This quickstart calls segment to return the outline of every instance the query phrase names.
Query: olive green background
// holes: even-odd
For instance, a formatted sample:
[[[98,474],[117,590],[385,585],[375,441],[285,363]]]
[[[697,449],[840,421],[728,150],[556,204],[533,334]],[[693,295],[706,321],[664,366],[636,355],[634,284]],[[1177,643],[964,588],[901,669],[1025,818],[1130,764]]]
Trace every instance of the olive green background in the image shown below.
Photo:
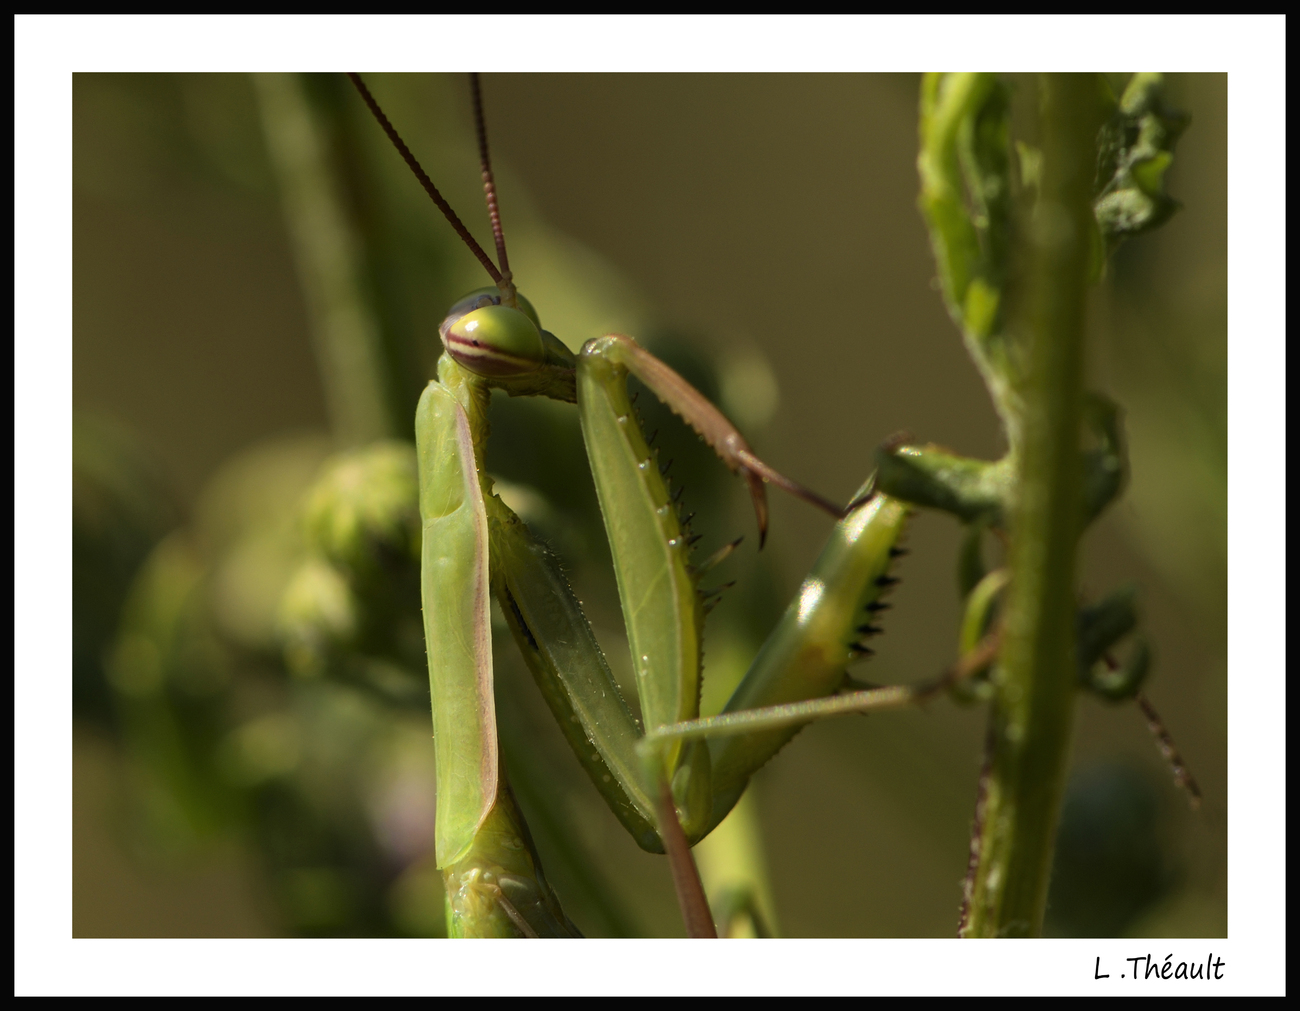
[[[933,265],[915,199],[917,77],[840,75],[491,75],[483,81],[505,224],[543,222],[573,242],[569,263],[588,264],[642,317],[693,334],[718,361],[765,360],[780,389],[774,411],[749,425],[757,451],[782,471],[834,498],[847,499],[865,476],[874,446],[898,429],[979,457],[1001,453],[994,412],[932,285]],[[1158,663],[1148,689],[1207,797],[1201,813],[1189,814],[1136,709],[1080,699],[1071,798],[1062,839],[1080,868],[1114,840],[1149,849],[1160,883],[1124,923],[1132,934],[1223,936],[1226,932],[1226,76],[1173,76],[1169,100],[1193,116],[1167,180],[1185,207],[1164,229],[1124,246],[1090,306],[1092,381],[1127,409],[1132,486],[1083,542],[1082,590],[1097,595],[1126,580],[1137,581]],[[327,417],[300,292],[248,80],[239,76],[134,77],[78,74],[74,84],[74,407],[127,425],[161,461],[184,507],[229,456],[268,435],[326,429]],[[950,936],[955,928],[983,732],[982,713],[941,700],[923,711],[847,719],[808,728],[757,779],[781,926],[787,935]],[[117,815],[121,762],[112,740],[85,726],[76,735],[74,786],[74,933],[79,936],[257,936],[281,932],[253,856],[235,840],[189,862],[162,863],[128,851]],[[923,514],[914,522],[887,632],[866,675],[874,681],[911,680],[938,672],[953,657],[958,613],[954,568],[959,529],[951,518]],[[786,595],[811,563],[829,526],[806,506],[774,497],[770,547]],[[425,115],[461,138],[471,129],[463,79],[406,82],[391,116],[400,128]],[[1090,834],[1090,812],[1117,782],[1150,817],[1127,835]],[[461,215],[483,236],[473,160],[459,159],[465,171],[444,186]],[[516,276],[547,319],[542,297],[523,269]],[[431,208],[411,229],[446,229]],[[434,356],[437,312],[421,323]],[[573,348],[597,333],[558,333]],[[751,533],[752,521],[737,511],[737,532]]]

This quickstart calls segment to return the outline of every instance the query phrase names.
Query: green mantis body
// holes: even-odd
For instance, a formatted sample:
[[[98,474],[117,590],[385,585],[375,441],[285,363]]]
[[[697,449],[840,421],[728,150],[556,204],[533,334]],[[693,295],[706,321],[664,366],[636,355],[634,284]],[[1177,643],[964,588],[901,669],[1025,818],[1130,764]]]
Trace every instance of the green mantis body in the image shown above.
[[[501,787],[492,703],[487,594],[494,590],[521,651],[575,753],[611,809],[644,849],[662,850],[653,787],[655,777],[668,781],[687,839],[700,839],[729,813],[751,775],[797,732],[797,725],[748,736],[727,736],[714,744],[667,739],[646,777],[635,745],[642,736],[556,560],[487,486],[478,458],[486,433],[487,383],[456,362],[449,351],[421,400],[416,425],[424,531],[422,581],[439,765],[438,855],[444,870],[483,845],[480,836],[500,804],[513,805]],[[585,437],[611,542],[646,725],[654,729],[697,718],[703,609],[685,533],[628,402],[621,355],[635,356],[626,337],[591,340],[576,361],[577,393]],[[729,712],[824,696],[838,690],[888,579],[885,574],[906,513],[902,504],[879,495],[839,523],[827,548],[727,708]]]
[[[488,596],[494,592],[522,654],[579,761],[609,806],[643,849],[674,853],[676,876],[689,844],[705,837],[732,809],[751,777],[818,711],[806,707],[846,686],[846,666],[867,651],[860,641],[877,630],[870,620],[891,580],[886,573],[907,514],[903,504],[864,489],[845,511],[792,484],[757,458],[733,426],[683,379],[627,336],[611,334],[588,341],[577,356],[546,331],[505,270],[488,269],[499,287],[472,293],[454,306],[441,328],[445,352],[417,407],[416,428],[422,531],[421,580],[438,768],[436,860],[445,877],[451,935],[566,935],[574,932],[547,884],[502,770],[496,732]],[[711,563],[692,565],[690,538],[637,421],[625,384],[632,373],[686,421],[749,486],[763,534],[766,526],[765,482],[775,482],[842,517],[825,550],[726,708],[721,723],[743,710],[771,709],[753,717],[750,734],[728,732],[710,742],[708,721],[698,721],[704,608],[698,578]],[[611,551],[647,737],[632,715],[556,560],[494,492],[482,466],[491,389],[576,402]],[[797,701],[804,704],[796,718],[782,708]],[[496,216],[485,152],[490,207]]]

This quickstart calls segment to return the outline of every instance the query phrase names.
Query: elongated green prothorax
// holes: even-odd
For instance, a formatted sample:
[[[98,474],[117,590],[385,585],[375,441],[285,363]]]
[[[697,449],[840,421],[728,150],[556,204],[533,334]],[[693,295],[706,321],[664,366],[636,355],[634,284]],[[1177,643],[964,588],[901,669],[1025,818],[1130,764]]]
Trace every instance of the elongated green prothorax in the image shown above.
[[[442,383],[429,383],[417,409],[416,425],[420,512],[422,521],[422,591],[426,646],[428,653],[438,780],[436,838],[437,864],[442,869],[464,858],[477,832],[496,801],[499,760],[494,703],[488,603],[488,532],[470,423],[463,407]]]

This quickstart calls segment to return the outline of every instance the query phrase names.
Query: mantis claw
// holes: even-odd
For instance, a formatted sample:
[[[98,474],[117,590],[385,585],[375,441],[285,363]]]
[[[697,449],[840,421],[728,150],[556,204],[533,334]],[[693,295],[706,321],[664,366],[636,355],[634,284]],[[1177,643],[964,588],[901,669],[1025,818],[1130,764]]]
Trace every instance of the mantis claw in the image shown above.
[[[753,503],[759,532],[759,551],[764,547],[766,537],[768,521],[768,509],[765,486],[763,480],[757,474],[747,471],[744,474]]]
[[[611,334],[601,339],[611,356],[650,388],[658,398],[700,435],[728,467],[746,479],[753,502],[760,535],[760,550],[765,543],[768,515],[765,484],[771,483],[826,512],[839,521],[848,511],[779,473],[756,456],[740,433],[722,413],[677,372],[624,335]]]
[[[840,507],[829,500],[779,473],[753,454],[748,448],[735,450],[735,457],[739,464],[746,472],[746,478],[751,484],[751,494],[755,480],[774,484],[791,494],[811,504],[837,520],[843,519],[852,510],[852,503],[849,509]],[[764,501],[764,514],[767,507]]]

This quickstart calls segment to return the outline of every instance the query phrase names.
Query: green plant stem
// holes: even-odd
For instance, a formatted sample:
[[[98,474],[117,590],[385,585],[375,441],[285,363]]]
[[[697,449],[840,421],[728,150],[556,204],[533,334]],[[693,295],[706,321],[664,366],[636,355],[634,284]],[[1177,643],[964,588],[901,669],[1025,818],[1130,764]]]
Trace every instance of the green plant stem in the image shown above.
[[[1090,202],[1095,140],[1099,115],[1094,78],[1087,75],[1046,75],[1041,80],[1044,175],[1039,199],[1030,221],[1018,233],[1025,285],[1011,329],[1025,344],[1027,369],[1023,386],[1024,434],[1010,548],[1011,583],[991,722],[989,771],[977,820],[978,850],[963,936],[1036,936],[1041,932],[1072,729],[1076,675],[1074,647],[1074,580],[1076,548],[1081,524],[1079,452],[1082,410],[1084,316],[1092,224]]]
[[[327,161],[326,144],[300,80],[293,74],[254,74],[266,141],[281,193],[284,211],[309,315],[313,342],[335,436],[345,445],[364,444],[393,434],[387,402],[383,349],[379,325],[365,292],[362,277],[362,242],[346,213],[339,188]]]
[[[710,905],[719,922],[720,936],[733,937],[758,936],[777,936],[779,930],[775,915],[775,906],[766,863],[757,803],[752,783],[732,810],[715,829],[696,846],[694,851]]]

